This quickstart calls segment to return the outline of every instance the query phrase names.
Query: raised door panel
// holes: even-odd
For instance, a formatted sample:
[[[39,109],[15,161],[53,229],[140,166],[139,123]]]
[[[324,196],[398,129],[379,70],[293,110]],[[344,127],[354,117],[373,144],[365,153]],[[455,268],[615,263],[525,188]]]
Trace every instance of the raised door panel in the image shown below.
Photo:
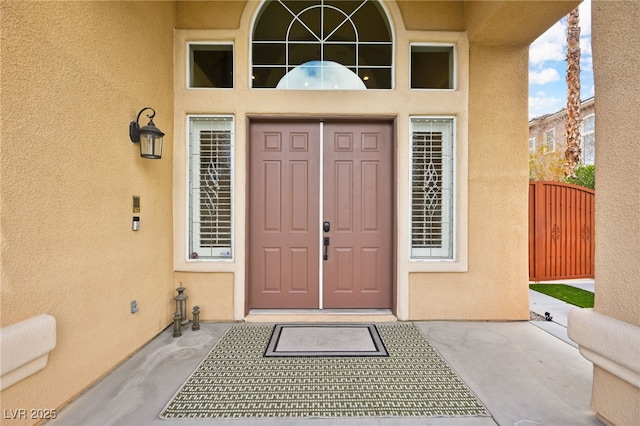
[[[324,236],[330,238],[327,260],[323,261],[323,308],[390,308],[392,301],[392,273],[393,251],[392,245],[393,205],[393,163],[392,126],[388,123],[357,123],[344,122],[324,124],[324,203],[323,220],[336,224]]]
[[[258,122],[251,125],[250,141],[249,200],[249,304],[251,308],[317,308],[319,304],[319,238],[318,231],[319,211],[319,168],[318,153],[320,132],[318,123],[302,123]]]

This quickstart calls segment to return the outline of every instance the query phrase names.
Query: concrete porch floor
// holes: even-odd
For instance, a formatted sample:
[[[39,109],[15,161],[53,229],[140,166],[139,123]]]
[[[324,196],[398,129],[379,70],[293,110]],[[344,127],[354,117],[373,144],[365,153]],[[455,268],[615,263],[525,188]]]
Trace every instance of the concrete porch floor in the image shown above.
[[[419,328],[489,410],[493,417],[437,418],[295,419],[285,420],[161,420],[159,413],[216,342],[232,324],[228,323],[203,323],[200,331],[184,330],[182,337],[172,338],[172,328],[167,328],[141,350],[59,412],[58,418],[47,423],[51,425],[162,425],[166,426],[215,424],[224,425],[296,425],[300,424],[327,425],[341,424],[358,425],[538,425],[602,425],[589,407],[592,381],[592,365],[581,356],[576,348],[529,322],[434,322],[415,322]]]

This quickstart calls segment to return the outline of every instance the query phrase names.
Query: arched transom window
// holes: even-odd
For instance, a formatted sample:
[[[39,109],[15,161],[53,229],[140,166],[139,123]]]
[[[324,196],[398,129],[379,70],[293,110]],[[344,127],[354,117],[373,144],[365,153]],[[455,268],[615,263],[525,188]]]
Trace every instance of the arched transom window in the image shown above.
[[[352,90],[365,89],[392,89],[393,48],[391,28],[385,13],[377,0],[267,0],[261,8],[255,22],[252,40],[252,88]]]

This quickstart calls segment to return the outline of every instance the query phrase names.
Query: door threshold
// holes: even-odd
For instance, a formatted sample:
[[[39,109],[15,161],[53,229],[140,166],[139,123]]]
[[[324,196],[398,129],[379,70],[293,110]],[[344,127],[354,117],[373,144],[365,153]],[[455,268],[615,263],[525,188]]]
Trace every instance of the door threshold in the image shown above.
[[[296,322],[337,322],[360,323],[371,323],[396,322],[397,318],[390,309],[288,309],[252,309],[245,318],[245,322],[264,323],[270,323],[285,322],[289,323]]]

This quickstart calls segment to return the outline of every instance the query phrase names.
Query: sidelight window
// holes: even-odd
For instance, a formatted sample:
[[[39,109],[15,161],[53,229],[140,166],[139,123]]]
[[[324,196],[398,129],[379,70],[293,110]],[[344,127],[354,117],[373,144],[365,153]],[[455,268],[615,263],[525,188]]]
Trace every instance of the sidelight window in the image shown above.
[[[232,117],[201,117],[191,116],[189,121],[189,240],[187,257],[191,259],[227,259],[232,257],[232,165],[233,127],[234,122]]]
[[[454,118],[429,118],[413,117],[411,121],[411,227],[411,259],[454,259]]]

